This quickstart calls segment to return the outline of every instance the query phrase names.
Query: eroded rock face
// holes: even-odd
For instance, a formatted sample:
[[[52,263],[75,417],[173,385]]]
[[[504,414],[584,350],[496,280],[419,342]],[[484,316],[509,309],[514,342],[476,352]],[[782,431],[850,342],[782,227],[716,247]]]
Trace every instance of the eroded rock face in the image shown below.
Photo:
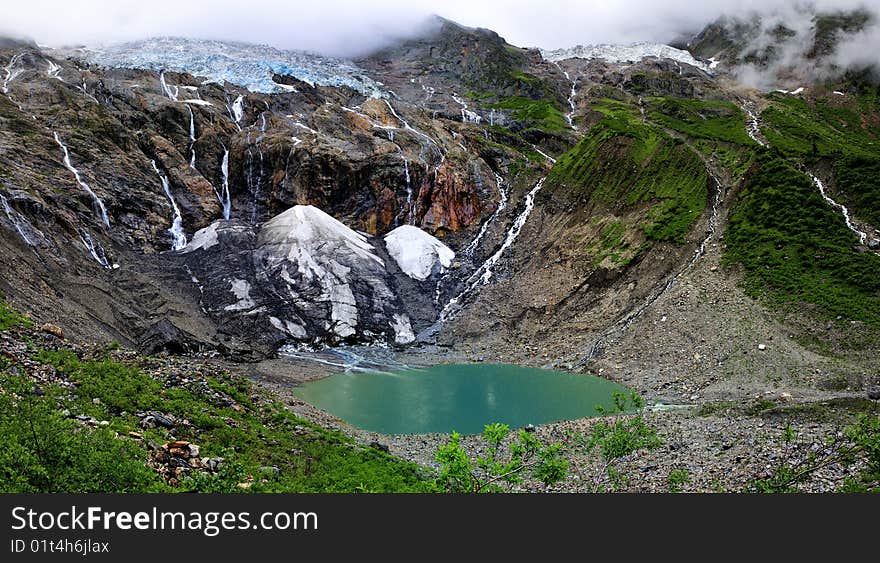
[[[484,156],[481,146],[460,133],[459,110],[450,109],[448,122],[416,100],[371,98],[348,86],[313,86],[289,76],[274,75],[283,92],[270,94],[249,91],[238,85],[206,82],[203,76],[141,69],[98,67],[82,59],[81,53],[44,50],[31,43],[0,40],[0,235],[10,252],[7,263],[23,265],[0,274],[0,284],[7,295],[25,294],[36,317],[60,324],[72,339],[114,340],[151,349],[190,350],[246,350],[253,335],[266,351],[283,339],[407,339],[409,318],[432,316],[433,288],[400,274],[381,242],[369,242],[379,263],[338,259],[319,264],[329,275],[323,287],[314,271],[275,259],[281,249],[259,226],[295,206],[316,206],[356,230],[378,237],[406,223],[442,236],[452,247],[467,240],[494,208],[493,172],[501,155]],[[267,305],[291,294],[288,282],[261,269],[292,276],[299,302],[276,311]],[[177,256],[168,230],[178,220],[193,253]],[[56,136],[63,141],[71,164],[95,195],[89,194],[67,166]],[[410,314],[394,303],[396,292],[404,292],[407,303],[418,303],[418,312]],[[107,297],[112,306],[94,308],[95,292]],[[379,262],[389,265],[401,282],[395,287]],[[107,221],[95,213],[97,198],[106,210]],[[81,316],[75,324],[64,324],[75,312]]]

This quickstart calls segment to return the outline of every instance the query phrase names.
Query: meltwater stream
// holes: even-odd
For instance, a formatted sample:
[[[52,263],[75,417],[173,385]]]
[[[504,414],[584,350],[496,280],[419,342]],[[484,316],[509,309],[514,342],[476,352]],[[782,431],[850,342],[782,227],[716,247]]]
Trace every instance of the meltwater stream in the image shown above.
[[[525,197],[525,203],[523,211],[516,217],[502,244],[495,253],[490,256],[467,280],[465,289],[449,301],[442,309],[440,315],[440,322],[448,320],[458,311],[463,299],[479,286],[487,284],[494,274],[494,269],[507,249],[515,242],[533,209],[536,195],[542,189],[546,176],[539,181]]]
[[[106,209],[102,201],[99,197],[81,177],[79,172],[71,163],[68,147],[64,144],[57,132],[54,132],[54,137],[56,142],[61,148],[63,152],[63,164],[69,171],[73,173],[78,184],[92,197],[95,211],[100,217],[105,226],[109,228],[110,224]]]
[[[821,180],[815,174],[808,173],[814,184],[819,190],[821,196],[830,206],[839,211],[842,215],[848,228],[859,237],[860,244],[864,245],[867,241],[868,235],[857,227],[852,221],[848,208],[843,205],[838,203],[829,196],[827,194],[825,186]]]
[[[229,188],[229,151],[224,145],[224,155],[222,160],[221,169],[223,179],[221,192],[215,192],[216,195],[222,206],[224,219],[229,221],[231,214],[231,198]]]
[[[577,130],[577,128],[574,124],[573,119],[576,109],[575,99],[576,93],[576,80],[571,78],[568,72],[564,70],[558,62],[554,61],[554,65],[560,70],[567,80],[571,82],[571,88],[568,100],[571,110],[571,111],[564,116],[568,124],[573,130]]]
[[[191,107],[188,104],[187,106],[190,116],[189,135],[191,156],[189,165],[191,169],[196,170],[196,162],[195,141],[196,143],[195,128],[194,113]]]
[[[172,250],[182,250],[187,244],[187,239],[182,226],[182,216],[179,208],[177,205],[171,190],[168,178],[157,166],[154,159],[151,163],[154,170],[159,177],[165,194],[169,200],[173,211],[173,216],[172,225],[168,230],[172,237]]]

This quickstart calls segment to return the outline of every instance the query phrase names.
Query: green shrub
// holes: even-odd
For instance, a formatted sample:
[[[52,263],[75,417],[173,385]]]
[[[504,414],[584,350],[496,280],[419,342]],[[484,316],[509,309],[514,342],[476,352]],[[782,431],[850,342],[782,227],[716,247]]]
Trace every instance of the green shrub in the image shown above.
[[[157,474],[145,465],[147,455],[144,448],[129,440],[117,438],[113,431],[105,428],[91,429],[82,427],[71,420],[63,418],[55,406],[57,390],[50,389],[45,396],[34,394],[25,379],[3,376],[0,398],[0,492],[96,493],[101,492],[141,492],[163,490],[163,485]]]
[[[630,227],[640,227],[649,240],[684,242],[685,236],[706,207],[708,176],[703,162],[693,150],[668,136],[659,128],[642,122],[630,105],[605,99],[596,109],[605,115],[573,149],[561,156],[553,167],[547,179],[548,191],[563,188],[586,197],[591,201],[622,211],[647,204],[650,208],[644,223]]]
[[[460,443],[461,435],[453,431],[449,442],[437,449],[436,458],[442,467],[436,482],[441,490],[453,493],[475,493],[502,492],[522,482],[524,476],[531,476],[548,486],[563,480],[567,474],[568,462],[560,457],[562,444],[543,445],[532,433],[520,429],[515,439],[508,441],[511,431],[506,424],[495,423],[486,425],[482,437],[486,445],[486,453],[471,460]]]

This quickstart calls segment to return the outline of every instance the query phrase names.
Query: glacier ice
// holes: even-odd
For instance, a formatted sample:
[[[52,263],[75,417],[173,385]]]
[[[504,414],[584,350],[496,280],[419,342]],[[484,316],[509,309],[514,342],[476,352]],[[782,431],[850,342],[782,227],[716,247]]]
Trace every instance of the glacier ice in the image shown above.
[[[227,82],[244,87],[253,92],[268,93],[291,92],[291,87],[272,81],[273,74],[290,75],[313,86],[348,86],[367,96],[378,97],[384,96],[379,84],[365,75],[364,71],[351,62],[306,52],[282,50],[265,45],[182,38],[164,37],[84,49],[85,58],[90,62],[109,67],[136,68],[187,73],[221,84]]]
[[[414,279],[424,282],[437,268],[441,272],[450,267],[455,256],[455,252],[450,249],[439,240],[428,233],[414,226],[408,225],[402,225],[385,235],[384,239],[388,252],[405,274]]]
[[[650,57],[669,59],[696,67],[706,72],[711,72],[711,66],[695,58],[688,52],[663,44],[643,42],[626,45],[601,44],[597,45],[580,45],[570,48],[551,50],[540,49],[544,59],[551,62],[557,62],[571,58],[598,59],[613,63],[637,62]]]

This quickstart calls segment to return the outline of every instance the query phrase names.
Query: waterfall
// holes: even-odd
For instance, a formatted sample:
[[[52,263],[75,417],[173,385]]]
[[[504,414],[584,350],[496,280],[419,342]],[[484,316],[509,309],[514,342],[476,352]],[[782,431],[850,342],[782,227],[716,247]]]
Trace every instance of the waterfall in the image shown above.
[[[572,79],[567,71],[565,71],[559,63],[554,61],[554,63],[557,67],[560,70],[567,80],[571,82],[571,88],[568,100],[571,110],[568,114],[564,116],[569,125],[574,131],[578,128],[574,125],[573,120],[574,114],[576,110],[575,98],[576,94],[576,80]]]
[[[843,205],[838,203],[828,196],[824,184],[815,174],[808,173],[812,180],[819,190],[822,197],[829,205],[840,212],[843,216],[847,227],[859,238],[860,244],[864,245],[867,240],[867,233],[860,230],[852,222],[848,208]]]
[[[231,109],[232,115],[234,120],[236,124],[239,124],[243,118],[243,96],[239,95],[232,104]]]
[[[421,137],[428,141],[428,143],[434,147],[441,159],[441,164],[443,159],[445,159],[445,155],[436,141],[426,134],[413,128],[410,124],[399,115],[387,99],[383,100],[392,114],[404,128]]]
[[[80,235],[80,239],[84,246],[95,260],[105,269],[111,269],[111,266],[104,250],[98,243],[94,242],[89,233],[84,228],[78,229]]]
[[[413,192],[411,182],[411,177],[408,164],[408,162],[404,157],[404,166],[405,176],[407,188],[407,224],[412,224],[414,214],[414,210],[412,202],[413,196]]]
[[[194,146],[196,141],[195,132],[194,113],[191,107],[187,105],[187,109],[189,110],[190,116],[189,137],[190,141],[191,157],[189,167],[195,170],[196,156],[195,148]]]
[[[169,181],[166,175],[161,172],[157,166],[154,159],[151,162],[153,168],[159,177],[164,191],[171,204],[174,215],[172,225],[168,230],[172,237],[172,250],[179,250],[183,248],[187,245],[187,239],[184,231],[182,227],[182,216],[171,191]]]
[[[746,112],[749,119],[746,125],[746,132],[750,138],[762,147],[767,147],[767,145],[764,141],[760,139],[760,125],[758,115],[753,111],[751,102],[743,102],[743,110]]]
[[[35,246],[35,243],[26,233],[25,225],[32,228],[24,217],[10,206],[6,198],[0,193],[0,202],[8,219],[18,234],[28,246]]]
[[[222,161],[221,169],[223,180],[222,194],[217,194],[219,200],[223,207],[223,216],[225,220],[229,220],[231,215],[231,198],[229,188],[228,173],[229,151],[224,145],[224,155]]]
[[[399,211],[395,220],[396,224],[399,225],[401,216],[406,212],[406,218],[405,220],[406,224],[412,224],[414,216],[413,201],[413,192],[411,182],[411,177],[408,162],[405,157],[401,153],[401,158],[403,159],[407,193],[407,197],[405,205]]]
[[[470,123],[479,124],[482,119],[476,112],[469,110],[467,104],[462,98],[458,97],[456,93],[452,93],[452,97],[455,102],[462,106],[461,109],[462,122],[466,123]]]
[[[160,80],[160,84],[162,88],[163,92],[167,97],[173,101],[178,101],[179,92],[179,88],[176,86],[169,86],[165,79],[165,74],[162,70],[159,75]]]
[[[94,210],[100,217],[106,227],[110,227],[110,222],[104,205],[102,201],[99,197],[80,176],[79,172],[71,163],[68,147],[63,143],[57,132],[53,132],[56,143],[60,146],[63,151],[64,156],[63,161],[64,165],[69,171],[73,173],[77,182],[93,199],[93,204]]]
[[[6,74],[3,81],[2,90],[4,94],[8,94],[8,84],[17,77],[24,71],[22,68],[17,66],[21,61],[23,54],[19,53],[11,57],[10,61],[4,69]]]
[[[496,183],[499,194],[499,200],[497,204],[496,209],[486,222],[485,221],[477,235],[465,248],[462,253],[466,255],[471,255],[476,249],[481,240],[490,227],[507,206],[508,198],[508,194],[504,187],[502,178],[499,174],[495,173]]]
[[[81,90],[85,96],[96,104],[101,104],[96,97],[88,92],[85,77],[82,77],[82,82],[81,86],[76,87]]]
[[[449,320],[455,313],[465,297],[480,285],[484,285],[489,282],[494,274],[494,269],[507,249],[516,241],[533,209],[536,196],[542,188],[547,177],[543,177],[526,196],[524,208],[516,218],[513,224],[507,233],[504,241],[497,251],[484,262],[466,281],[466,288],[446,304],[440,312],[440,321]]]
[[[551,163],[554,164],[556,163],[556,159],[548,155],[542,151],[534,145],[533,144],[533,149]]]

